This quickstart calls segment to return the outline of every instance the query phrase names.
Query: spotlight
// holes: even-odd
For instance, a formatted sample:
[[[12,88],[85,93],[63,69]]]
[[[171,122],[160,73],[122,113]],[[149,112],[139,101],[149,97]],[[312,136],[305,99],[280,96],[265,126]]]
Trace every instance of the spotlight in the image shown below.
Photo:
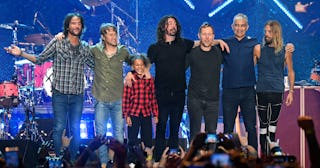
[[[227,0],[227,1],[222,4],[222,5],[218,7],[207,15],[210,17],[211,17],[217,13],[228,5],[232,2],[234,1],[232,0]]]
[[[184,0],[185,3],[193,10],[195,10],[195,7],[191,0]]]
[[[87,124],[85,120],[81,120],[80,123],[80,138],[83,139],[88,139],[88,133]]]
[[[81,140],[82,139],[88,139],[88,134],[84,132],[80,133]]]
[[[109,132],[109,130],[106,134],[106,136],[113,136],[112,132]]]
[[[110,129],[112,127],[110,123],[108,121],[107,126],[107,128]]]
[[[303,27],[299,21],[289,12],[279,0],[273,0],[280,9],[289,17],[291,21],[293,21],[296,26],[300,29],[304,28]]]

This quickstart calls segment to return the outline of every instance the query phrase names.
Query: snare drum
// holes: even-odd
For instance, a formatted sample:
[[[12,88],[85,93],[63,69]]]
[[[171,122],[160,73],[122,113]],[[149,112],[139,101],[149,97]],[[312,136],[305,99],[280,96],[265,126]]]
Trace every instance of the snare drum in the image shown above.
[[[18,86],[14,83],[7,81],[5,81],[0,84],[0,107],[11,108],[9,107],[17,106],[19,104],[18,93]]]

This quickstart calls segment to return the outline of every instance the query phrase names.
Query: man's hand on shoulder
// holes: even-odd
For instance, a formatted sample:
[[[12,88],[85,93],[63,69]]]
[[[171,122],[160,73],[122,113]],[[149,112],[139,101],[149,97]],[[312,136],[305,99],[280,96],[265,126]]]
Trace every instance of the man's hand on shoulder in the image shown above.
[[[55,35],[55,38],[59,41],[63,40],[65,37],[65,35],[61,32],[59,32],[59,33]]]
[[[132,81],[135,81],[134,76],[132,73],[133,72],[128,72],[124,79],[124,86],[132,87]]]

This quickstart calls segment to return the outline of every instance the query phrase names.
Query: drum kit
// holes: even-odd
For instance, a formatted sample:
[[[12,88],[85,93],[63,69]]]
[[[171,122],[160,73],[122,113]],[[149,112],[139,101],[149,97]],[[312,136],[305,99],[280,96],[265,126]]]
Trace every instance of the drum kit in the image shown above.
[[[15,72],[12,77],[12,81],[4,81],[0,83],[0,108],[3,115],[0,119],[0,121],[3,125],[0,129],[0,139],[14,139],[9,132],[9,122],[11,118],[11,109],[18,106],[19,104],[23,105],[25,113],[25,120],[23,125],[24,129],[17,135],[17,138],[22,139],[26,139],[35,141],[42,140],[45,133],[39,133],[37,129],[37,124],[35,121],[35,105],[43,104],[43,80],[46,74],[48,69],[52,66],[51,62],[44,63],[43,65],[34,65],[29,61],[24,59],[20,60],[15,59]],[[33,26],[28,26],[20,23],[16,20],[14,23],[0,24],[0,28],[12,30],[13,44],[17,45],[25,52],[32,54],[37,54],[35,48],[42,48],[52,39],[51,35],[47,34],[34,34],[28,35],[24,38],[26,42],[19,42],[17,38],[17,33],[19,29],[33,29]]]
[[[315,84],[313,85],[320,86],[320,61],[318,60],[314,60],[314,67],[312,68],[310,77],[311,81]]]

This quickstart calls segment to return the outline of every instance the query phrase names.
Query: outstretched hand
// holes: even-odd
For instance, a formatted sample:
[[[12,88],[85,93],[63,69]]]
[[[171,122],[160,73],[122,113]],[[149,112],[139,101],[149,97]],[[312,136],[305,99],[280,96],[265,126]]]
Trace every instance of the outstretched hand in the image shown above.
[[[14,45],[9,46],[11,47],[6,47],[3,49],[7,51],[6,52],[15,56],[20,56],[22,53],[22,51],[18,46]]]

